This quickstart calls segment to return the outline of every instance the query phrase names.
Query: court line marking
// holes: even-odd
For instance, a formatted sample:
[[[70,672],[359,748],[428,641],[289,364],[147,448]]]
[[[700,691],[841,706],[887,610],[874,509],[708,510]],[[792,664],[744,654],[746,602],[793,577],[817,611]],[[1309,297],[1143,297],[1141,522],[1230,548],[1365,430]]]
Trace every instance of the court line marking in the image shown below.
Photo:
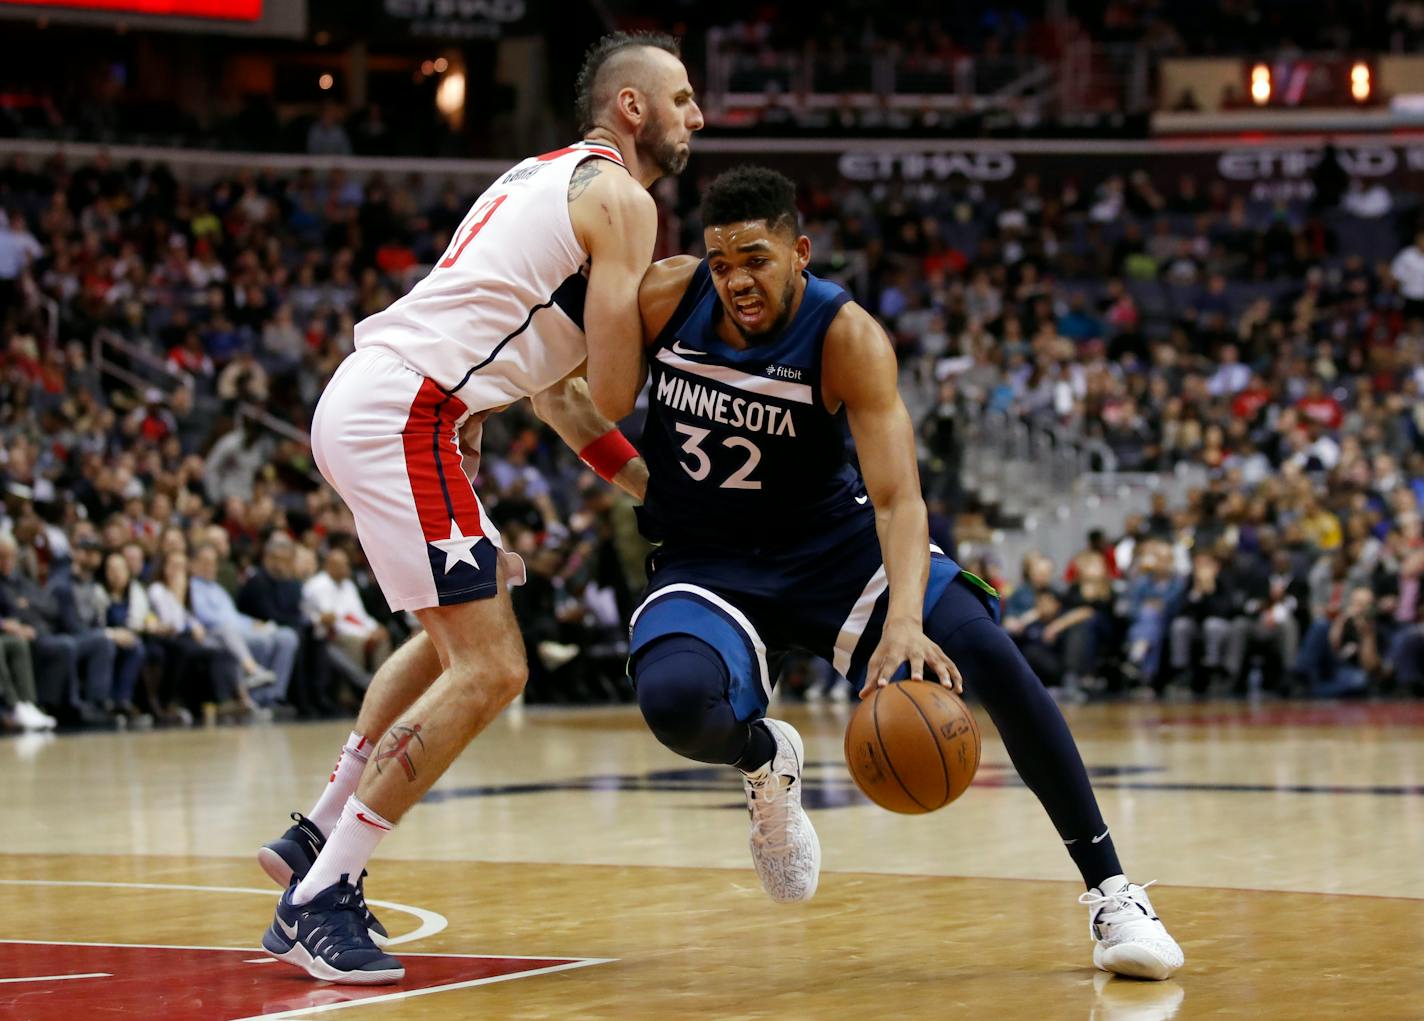
[[[19,886],[43,886],[169,890],[255,895],[275,897],[273,889],[244,888],[181,884],[117,882],[103,881],[68,881],[0,879],[0,885]],[[407,913],[420,920],[420,925],[412,932],[391,938],[386,942],[388,947],[412,942],[438,934],[448,927],[448,919],[438,912],[390,901],[368,899],[368,904]]]
[[[21,939],[17,938],[0,938],[0,945],[69,946],[126,949],[184,950],[226,952],[263,952],[261,947],[244,947],[164,944],[143,944],[85,941]],[[403,952],[401,957],[419,957],[498,960],[558,960],[591,964],[613,963],[619,958],[586,958],[556,953],[536,955],[515,955],[480,953],[443,952]],[[271,963],[279,963],[274,958]]]
[[[592,958],[572,961],[568,963],[500,976],[495,976],[354,1000],[311,1007],[298,1008],[288,1011],[249,1016],[235,1021],[277,1021],[282,1018],[288,1021],[309,1015],[362,1006],[395,1002],[439,992],[446,992],[561,972],[612,962],[617,959]]]
[[[85,973],[83,974],[72,974],[41,976],[31,976],[7,978],[0,978],[0,984],[49,981],[55,981],[112,977],[111,973]]]

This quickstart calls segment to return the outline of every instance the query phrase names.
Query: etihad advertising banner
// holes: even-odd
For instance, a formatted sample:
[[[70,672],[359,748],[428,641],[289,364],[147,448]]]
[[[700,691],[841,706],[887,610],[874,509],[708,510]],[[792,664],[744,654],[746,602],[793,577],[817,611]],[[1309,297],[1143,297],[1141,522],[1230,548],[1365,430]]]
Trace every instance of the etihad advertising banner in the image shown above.
[[[257,22],[262,17],[264,0],[0,0],[0,6],[22,6],[28,8],[54,8],[120,14],[183,17],[197,17],[231,21]]]
[[[1218,179],[1231,191],[1262,201],[1308,199],[1314,194],[1313,177],[1323,151],[1319,145],[1255,143],[1217,144],[1158,142],[1075,142],[901,141],[761,140],[716,138],[693,142],[695,172],[711,174],[745,161],[771,165],[798,179],[831,183],[839,179],[868,186],[895,183],[911,191],[974,183],[991,192],[1016,189],[1028,173],[1047,181],[1071,179],[1082,185],[1094,185],[1109,175],[1143,171],[1162,189],[1173,188],[1181,174],[1192,174],[1202,186]],[[1376,138],[1338,141],[1337,158],[1348,176],[1396,190],[1424,190],[1424,145]]]

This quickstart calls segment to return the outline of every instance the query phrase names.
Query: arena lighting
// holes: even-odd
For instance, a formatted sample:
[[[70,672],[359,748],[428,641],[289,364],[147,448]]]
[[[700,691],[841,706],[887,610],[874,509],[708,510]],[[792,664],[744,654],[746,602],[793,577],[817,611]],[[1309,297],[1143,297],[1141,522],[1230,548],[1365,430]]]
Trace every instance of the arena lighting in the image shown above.
[[[7,5],[17,4],[129,14],[208,18],[222,20],[257,22],[263,15],[263,0],[0,0]]]
[[[334,78],[332,74],[328,73],[324,73],[319,77],[318,84],[320,89],[324,91],[329,90],[334,86]]]
[[[1366,102],[1370,97],[1372,89],[1371,74],[1369,66],[1362,61],[1358,61],[1353,64],[1350,74],[1350,89],[1352,97],[1358,102]]]
[[[1260,107],[1267,104],[1271,98],[1272,88],[1270,70],[1265,63],[1257,63],[1252,69],[1251,73],[1250,92],[1253,102]]]
[[[465,101],[466,82],[463,73],[455,70],[442,79],[437,89],[436,96],[436,105],[440,112],[447,116],[454,116],[462,111]]]
[[[438,57],[433,63],[434,72],[443,73],[449,68],[449,63],[447,59],[443,57]]]

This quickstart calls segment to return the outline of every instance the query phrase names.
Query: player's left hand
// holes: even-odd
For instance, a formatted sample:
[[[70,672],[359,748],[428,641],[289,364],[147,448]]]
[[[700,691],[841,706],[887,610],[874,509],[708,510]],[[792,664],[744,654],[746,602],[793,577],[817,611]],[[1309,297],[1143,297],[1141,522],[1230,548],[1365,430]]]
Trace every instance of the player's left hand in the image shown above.
[[[963,692],[963,681],[959,670],[939,646],[924,634],[921,626],[913,622],[886,622],[881,638],[868,663],[865,684],[859,696],[864,699],[875,688],[885,686],[902,663],[908,662],[910,670],[909,679],[924,680],[927,670],[944,685],[959,694]]]

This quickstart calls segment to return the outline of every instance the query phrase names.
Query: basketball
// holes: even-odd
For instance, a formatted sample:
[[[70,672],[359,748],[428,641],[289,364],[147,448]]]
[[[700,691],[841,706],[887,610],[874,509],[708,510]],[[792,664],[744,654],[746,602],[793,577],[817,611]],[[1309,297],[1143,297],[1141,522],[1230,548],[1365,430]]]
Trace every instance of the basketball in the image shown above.
[[[980,760],[981,741],[979,728],[970,708],[951,689],[937,683],[909,679],[877,689],[858,706],[847,727],[844,744],[846,763],[859,789],[879,806],[898,813],[921,814],[938,810],[958,798],[972,782]]]

